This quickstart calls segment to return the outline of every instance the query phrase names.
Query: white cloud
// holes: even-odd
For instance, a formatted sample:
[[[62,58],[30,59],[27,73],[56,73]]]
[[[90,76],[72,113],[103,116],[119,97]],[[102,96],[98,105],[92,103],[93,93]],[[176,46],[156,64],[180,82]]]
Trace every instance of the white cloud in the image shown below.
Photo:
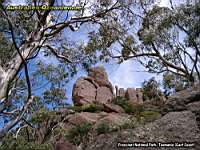
[[[158,6],[163,7],[169,7],[170,5],[170,4],[169,0],[158,0],[157,3]]]
[[[11,0],[11,4],[16,6],[17,5],[24,5],[25,4],[25,0]]]
[[[161,76],[158,76],[154,74],[151,74],[147,72],[145,72],[145,68],[140,65],[137,61],[133,60],[128,60],[119,65],[113,65],[110,67],[109,68],[106,64],[105,66],[109,76],[109,80],[112,82],[113,86],[117,85],[117,86],[122,88],[135,87],[133,88],[141,87],[143,81],[146,80],[147,80],[154,76],[155,78],[156,76],[156,80],[160,80],[161,78]]]

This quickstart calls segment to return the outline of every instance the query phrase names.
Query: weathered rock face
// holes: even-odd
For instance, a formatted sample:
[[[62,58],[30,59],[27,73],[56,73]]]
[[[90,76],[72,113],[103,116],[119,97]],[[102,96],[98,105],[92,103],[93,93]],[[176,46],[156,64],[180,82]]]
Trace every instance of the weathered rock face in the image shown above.
[[[116,96],[123,97],[125,97],[125,92],[124,88],[119,88],[118,93],[117,91]]]
[[[117,147],[117,143],[120,142],[132,143],[135,142],[154,142],[158,144],[158,142],[164,143],[177,142],[189,142],[194,143],[194,147],[189,147],[184,149],[196,150],[200,150],[200,137],[199,130],[196,123],[196,118],[194,114],[192,112],[188,111],[183,111],[181,112],[171,112],[167,114],[163,117],[151,123],[147,124],[144,126],[139,127],[132,130],[126,130],[110,134],[101,135],[96,138],[90,143],[88,145],[87,150],[103,150],[101,149],[109,150],[122,149],[122,147]],[[133,147],[128,149],[133,150],[158,150],[156,149],[163,150],[182,150],[184,148],[177,147],[139,147],[137,148]]]
[[[96,101],[101,103],[104,104],[111,101],[113,97],[113,95],[110,90],[109,88],[102,86],[104,87],[100,87],[97,89],[96,100]]]
[[[106,112],[112,112],[121,113],[125,113],[124,109],[117,105],[110,103],[107,103],[103,104],[103,105]]]
[[[187,105],[191,103],[198,102],[200,101],[200,85],[198,86],[196,86],[192,88],[188,89],[178,92],[173,95],[168,99],[164,108],[163,109],[163,114],[167,114],[165,113],[173,111],[178,111],[187,110]]]
[[[89,123],[93,125],[94,127],[101,123],[107,123],[111,127],[115,125],[117,126],[118,125],[124,124],[126,122],[130,121],[130,118],[134,118],[129,115],[124,113],[108,113],[104,112],[94,113],[86,112],[82,112],[80,113],[76,113],[73,115],[68,116],[68,117],[65,121],[65,129],[69,129],[73,126],[78,125],[85,123]]]
[[[143,96],[142,89],[140,88],[136,88],[136,94],[138,103],[141,104],[143,103]]]
[[[125,98],[131,102],[129,103],[137,103],[142,104],[143,102],[143,97],[142,90],[140,89],[128,88],[126,91],[125,89],[116,87],[116,93],[114,96],[113,88],[113,87],[109,80],[108,81],[108,76],[104,68],[100,66],[97,67],[91,68],[90,68],[88,72],[88,77],[82,77],[78,79],[73,88],[72,97],[74,104],[74,105],[79,106],[95,102],[102,104],[110,103],[112,99],[116,96],[122,97]]]
[[[89,70],[88,77],[82,77],[77,80],[73,88],[72,97],[74,104],[74,105],[79,106],[95,102],[102,104],[106,103],[112,100],[113,96],[112,84],[109,82],[108,77],[103,67],[94,67]]]
[[[132,103],[139,103],[139,104],[143,103],[142,93],[141,89],[127,88],[125,95],[125,98],[131,102]]]
[[[54,149],[57,150],[77,150],[76,146],[75,146],[67,141],[63,139],[60,139],[59,141],[54,144]]]
[[[99,113],[98,113],[82,112],[81,113],[77,113],[73,115],[69,116],[68,120],[68,124],[69,123],[72,125],[76,125],[81,124],[86,122],[88,123],[95,124],[101,117],[102,119],[103,114]]]
[[[130,100],[137,101],[136,90],[133,88],[127,88],[125,95],[126,99]]]
[[[113,94],[113,88],[111,83],[109,82],[107,73],[106,72],[104,68],[105,67],[99,66],[98,67],[94,67],[89,69],[88,76],[94,79],[95,82],[100,86],[108,87],[111,91]]]
[[[196,116],[197,123],[200,130],[200,127],[200,93],[200,85],[197,85],[193,87],[192,88],[181,91],[176,93],[168,99],[166,103],[161,112],[163,115],[169,112],[176,111],[180,111],[189,110],[193,112]]]
[[[73,92],[72,94],[73,100],[75,105],[81,105],[94,102],[95,101],[96,93],[96,89],[95,85],[90,82],[84,78],[79,78],[75,84],[73,88]]]
[[[130,115],[122,113],[121,114],[117,113],[108,113],[107,116],[105,116],[99,120],[97,122],[95,126],[99,125],[97,124],[105,123],[109,125],[111,127],[122,125],[127,122],[130,122]]]

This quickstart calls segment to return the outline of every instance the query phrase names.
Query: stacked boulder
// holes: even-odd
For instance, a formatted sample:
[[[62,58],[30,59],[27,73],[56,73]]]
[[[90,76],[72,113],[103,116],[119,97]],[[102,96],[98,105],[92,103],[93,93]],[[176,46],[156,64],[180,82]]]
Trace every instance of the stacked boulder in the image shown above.
[[[90,103],[97,102],[95,103],[105,104],[112,100],[113,96],[113,88],[111,83],[109,82],[107,74],[104,68],[100,66],[92,68],[90,68],[88,73],[88,77],[82,77],[78,79],[73,88],[72,98],[75,106],[81,106]]]
[[[130,120],[130,115],[125,113],[124,109],[118,105],[115,105],[112,101],[112,100],[115,96],[113,90],[112,83],[108,80],[108,76],[105,70],[102,66],[97,66],[99,67],[90,68],[88,72],[88,76],[86,77],[80,77],[76,82],[74,85],[72,93],[72,99],[75,107],[79,107],[83,108],[94,104],[100,106],[104,109],[99,112],[76,112],[75,114],[69,115],[65,122],[66,128],[70,127],[74,125],[81,124],[85,122],[89,122],[95,126],[103,122],[105,122],[111,125],[112,126],[115,124],[119,125],[120,124]],[[119,121],[119,120],[123,120],[124,121]]]

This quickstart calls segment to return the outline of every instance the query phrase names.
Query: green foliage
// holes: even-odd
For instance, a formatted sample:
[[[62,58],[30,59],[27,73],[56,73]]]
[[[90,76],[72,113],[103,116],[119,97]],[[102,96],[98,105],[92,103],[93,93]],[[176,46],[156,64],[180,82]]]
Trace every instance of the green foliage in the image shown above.
[[[129,121],[131,122],[126,122],[123,124],[119,126],[120,130],[125,129],[134,129],[136,127],[136,123],[133,121]]]
[[[163,86],[165,90],[165,94],[168,95],[169,95],[176,92],[180,91],[188,87],[189,86],[189,82],[184,78],[180,76],[172,74],[173,73],[165,73],[163,76]]]
[[[161,118],[161,114],[159,112],[149,111],[144,111],[140,113],[137,117],[139,120],[143,120],[145,122],[150,122],[155,120],[159,118],[160,116]]]
[[[31,120],[32,123],[37,124],[45,122],[52,120],[54,120],[58,119],[58,116],[55,111],[51,111],[44,109],[43,109],[38,112],[33,113]]]
[[[73,127],[67,132],[66,137],[69,141],[76,145],[78,145],[87,137],[89,133],[92,128],[92,124],[85,122],[87,123],[85,123],[78,125],[77,125]]]
[[[88,104],[81,106],[81,111],[88,112],[98,112],[103,111],[104,107],[103,109],[103,106],[93,103],[89,104]]]
[[[156,78],[151,78],[150,80],[146,81],[144,81],[142,86],[143,88],[143,99],[146,100],[155,100],[160,99],[160,96],[162,96],[162,93],[159,87],[159,83],[154,79]]]
[[[98,135],[101,134],[109,133],[110,132],[110,128],[108,124],[103,122],[99,124],[98,124],[96,128],[96,131]]]
[[[76,106],[70,107],[68,108],[78,112],[100,112],[104,110],[104,107],[101,105],[93,103],[89,103],[91,104],[86,104],[82,106]]]
[[[46,90],[43,94],[43,97],[46,102],[46,104],[52,104],[53,108],[60,106],[58,105],[62,105],[64,104],[64,100],[68,99],[67,98],[66,95],[66,91],[62,88],[58,88],[52,87],[54,88],[50,88],[50,90]]]
[[[115,98],[114,98],[112,102],[117,105],[121,106],[123,108],[126,113],[131,114],[139,113],[139,112],[143,111],[144,107],[143,109],[143,105],[137,104],[134,105],[129,103],[127,100],[121,97],[117,97]]]
[[[23,137],[16,138],[18,139],[11,137],[13,136],[9,135],[5,137],[2,142],[0,148],[0,150],[53,150],[53,149],[52,145],[48,144],[49,143],[41,144],[33,142],[30,142],[26,141]]]
[[[6,37],[6,35],[1,32],[0,33],[0,44],[1,42],[0,46],[0,50],[1,48],[0,53],[0,64],[3,66],[7,64],[9,60],[13,57],[14,54],[16,54],[15,51],[15,49],[13,45]],[[2,23],[0,19],[0,24],[1,24],[0,27],[0,29],[2,25],[1,23]]]

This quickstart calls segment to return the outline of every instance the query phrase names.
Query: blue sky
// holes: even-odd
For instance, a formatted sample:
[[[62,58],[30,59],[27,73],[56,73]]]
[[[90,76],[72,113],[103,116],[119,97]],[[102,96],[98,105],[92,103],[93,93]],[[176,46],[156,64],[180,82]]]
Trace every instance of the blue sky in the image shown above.
[[[141,87],[142,82],[149,79],[154,76],[157,80],[161,80],[161,76],[159,76],[145,72],[145,68],[142,67],[137,61],[133,60],[129,60],[122,63],[123,64],[118,64],[114,61],[111,62],[106,64],[102,63],[98,63],[97,65],[102,65],[105,67],[108,74],[109,79],[113,85],[113,86],[118,85],[116,86],[124,88],[133,87]],[[86,42],[87,40],[87,34],[90,30],[92,28],[91,24],[86,26],[82,26],[77,32],[72,32],[69,30],[66,31],[67,36],[71,37],[72,39],[76,39],[77,41],[81,41]],[[77,79],[81,76],[86,76],[86,72],[82,71],[84,70],[79,70],[78,74],[68,83],[67,92],[68,100],[71,104],[71,94],[73,85]],[[57,63],[56,62],[55,58],[45,58],[41,53],[38,58],[42,60],[47,63],[53,62]],[[158,0],[157,4],[161,6],[169,6],[169,0]],[[16,5],[23,4],[25,0],[12,0],[13,4]]]

